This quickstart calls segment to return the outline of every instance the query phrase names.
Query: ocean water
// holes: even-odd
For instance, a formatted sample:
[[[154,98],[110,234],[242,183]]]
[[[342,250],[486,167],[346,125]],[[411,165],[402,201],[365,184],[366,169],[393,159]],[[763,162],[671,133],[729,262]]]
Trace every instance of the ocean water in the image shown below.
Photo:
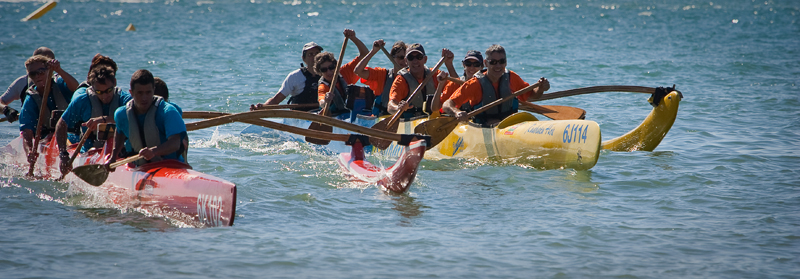
[[[600,85],[677,86],[684,97],[675,125],[654,152],[603,152],[596,166],[588,171],[532,169],[524,164],[456,160],[424,161],[409,193],[398,196],[386,195],[374,185],[351,183],[340,173],[331,152],[276,136],[252,137],[238,134],[247,125],[233,124],[191,133],[190,161],[195,169],[237,183],[238,193],[235,226],[212,228],[184,228],[156,216],[106,205],[74,194],[76,185],[23,179],[24,170],[0,165],[0,278],[321,278],[668,278],[796,278],[800,272],[800,89],[800,3],[796,1],[591,0],[513,1],[64,1],[39,20],[19,22],[43,3],[24,1],[0,2],[0,82],[8,84],[25,72],[23,61],[39,46],[52,47],[65,70],[83,81],[93,54],[109,55],[119,64],[119,85],[127,90],[128,76],[142,67],[167,80],[173,101],[187,111],[243,112],[252,103],[263,102],[277,91],[285,75],[299,66],[302,45],[311,40],[338,54],[344,28],[352,28],[368,46],[374,39],[423,43],[434,65],[441,47],[453,50],[459,60],[469,49],[484,50],[493,43],[506,47],[510,68],[530,83],[543,76],[550,80],[553,91]],[[545,101],[541,104],[576,106],[587,110],[587,118],[600,123],[604,140],[618,136],[638,125],[650,109],[646,94],[599,93]],[[17,124],[0,123],[0,145],[18,136]],[[388,67],[390,62],[379,54],[370,65]],[[358,53],[352,42],[347,49],[348,61]],[[138,31],[123,31],[132,22]]]

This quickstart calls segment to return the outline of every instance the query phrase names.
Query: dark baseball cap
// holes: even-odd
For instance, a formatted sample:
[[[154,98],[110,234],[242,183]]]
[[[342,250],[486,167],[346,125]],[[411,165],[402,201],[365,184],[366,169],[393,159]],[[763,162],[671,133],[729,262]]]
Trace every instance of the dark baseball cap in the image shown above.
[[[474,59],[480,61],[478,62],[483,63],[483,58],[481,52],[480,52],[476,50],[469,50],[464,59],[462,62],[470,59]]]
[[[406,51],[406,57],[412,52],[416,51],[421,53],[426,56],[425,51],[422,45],[417,43],[415,43],[409,46],[408,47]]]

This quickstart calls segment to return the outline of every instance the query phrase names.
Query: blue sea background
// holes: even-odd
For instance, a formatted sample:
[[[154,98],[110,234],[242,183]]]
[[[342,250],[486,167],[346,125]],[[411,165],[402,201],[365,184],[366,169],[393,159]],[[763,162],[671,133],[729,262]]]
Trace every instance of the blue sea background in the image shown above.
[[[36,1],[0,1],[0,83],[8,84],[25,73],[24,62],[39,45],[52,48],[64,69],[82,81],[96,52],[112,57],[119,65],[119,86],[127,90],[129,77],[136,69],[148,69],[168,83],[172,100],[186,111],[242,112],[274,95],[286,75],[299,66],[302,44],[312,41],[337,54],[346,28],[354,29],[367,46],[375,39],[423,43],[433,66],[442,47],[452,49],[459,60],[469,50],[500,44],[506,48],[511,69],[530,82],[547,76],[554,91],[600,85],[677,86],[684,97],[675,125],[654,152],[603,152],[596,166],[588,171],[534,169],[524,164],[465,160],[424,161],[408,194],[389,196],[374,186],[349,182],[338,168],[333,153],[276,135],[242,136],[243,123],[191,132],[190,162],[195,169],[236,183],[238,191],[235,226],[212,228],[184,228],[169,220],[70,194],[76,185],[23,179],[24,170],[3,164],[0,168],[0,277],[5,278],[636,278],[796,278],[800,272],[800,89],[800,1],[593,0],[511,1],[73,1],[63,0],[41,19],[25,22],[19,21],[44,3]],[[616,137],[638,125],[651,109],[643,93],[598,93],[540,102],[582,108],[601,126],[604,140]],[[19,135],[17,124],[0,123],[0,144],[5,145]],[[389,67],[389,60],[377,54],[370,66]],[[348,61],[358,54],[352,42],[347,49]],[[125,32],[128,23],[136,26],[136,32]]]

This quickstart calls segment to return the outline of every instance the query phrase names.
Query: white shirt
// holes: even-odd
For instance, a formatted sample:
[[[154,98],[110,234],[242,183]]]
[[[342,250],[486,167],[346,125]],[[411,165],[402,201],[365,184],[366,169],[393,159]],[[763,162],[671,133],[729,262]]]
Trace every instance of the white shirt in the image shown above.
[[[306,78],[300,69],[297,69],[289,74],[282,83],[281,87],[278,92],[286,96],[294,96],[298,95],[303,92],[305,86]]]
[[[19,100],[22,92],[25,88],[28,82],[28,78],[27,75],[23,75],[14,81],[3,94],[0,98],[0,103],[1,101],[3,105],[7,105],[16,100]]]

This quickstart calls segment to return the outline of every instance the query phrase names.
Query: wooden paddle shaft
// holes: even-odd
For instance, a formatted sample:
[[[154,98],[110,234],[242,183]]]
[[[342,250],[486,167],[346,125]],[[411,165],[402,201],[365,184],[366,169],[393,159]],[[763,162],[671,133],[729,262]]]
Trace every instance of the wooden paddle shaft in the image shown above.
[[[321,123],[377,138],[381,138],[394,141],[400,140],[400,135],[395,133],[369,128],[332,118],[312,113],[300,111],[272,110],[262,110],[260,111],[253,111],[234,114],[215,112],[198,112],[197,115],[204,114],[208,117],[213,117],[213,118],[186,124],[187,131],[191,131],[239,121],[257,125],[273,123],[259,118],[290,118],[301,119]],[[331,135],[337,135],[339,134],[327,133]],[[285,129],[283,128],[273,128],[276,129]],[[302,127],[297,129],[304,130]]]
[[[623,92],[642,93],[651,94],[655,92],[655,88],[651,87],[634,86],[618,85],[610,85],[606,86],[597,86],[573,89],[544,94],[539,98],[532,101],[540,101],[571,96],[594,93],[605,92]]]
[[[393,65],[395,69],[399,68],[399,66],[392,55],[387,51],[385,47],[382,46],[381,49],[383,53],[387,56]]]
[[[260,110],[279,109],[286,109],[307,108],[314,108],[319,106],[318,103],[310,103],[308,104],[297,104],[275,105],[265,105],[257,108],[254,110]],[[184,115],[186,115],[187,112],[184,112]],[[183,117],[186,118],[185,116]]]
[[[340,52],[333,75],[328,94],[334,91],[336,87],[339,73],[342,62],[343,57],[347,44],[349,38],[345,37]],[[320,114],[323,115],[327,115],[330,106],[330,102],[326,102],[324,107]]]
[[[144,158],[143,156],[139,155],[135,155],[130,157],[129,157],[113,163],[109,165],[109,168],[115,168],[125,164],[133,162]]]
[[[39,117],[37,123],[36,130],[34,136],[34,143],[32,147],[31,152],[38,157],[38,147],[41,137],[41,129],[44,122],[44,118],[47,117],[45,110],[47,106],[51,85],[53,70],[49,68],[49,64],[48,67],[45,84],[44,91],[42,94],[42,102],[40,106]],[[32,177],[35,166],[35,162],[32,162],[29,167],[28,175]]]
[[[417,87],[412,94],[407,97],[407,100],[412,100],[425,86],[433,77],[436,73],[436,72],[444,62],[445,58],[443,56],[437,63],[431,72],[431,75],[427,76]],[[403,114],[406,110],[402,108],[395,113],[385,127],[391,127],[399,120],[399,116]]]

